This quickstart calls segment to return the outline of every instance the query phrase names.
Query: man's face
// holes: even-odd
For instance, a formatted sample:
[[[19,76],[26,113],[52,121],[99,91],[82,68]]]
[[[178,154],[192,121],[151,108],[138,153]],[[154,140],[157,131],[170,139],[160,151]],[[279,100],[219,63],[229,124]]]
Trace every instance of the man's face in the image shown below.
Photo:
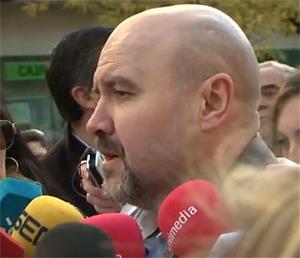
[[[261,68],[259,81],[261,92],[261,97],[258,110],[260,115],[260,119],[261,125],[260,131],[264,139],[268,141],[271,136],[271,129],[272,109],[274,104],[275,98],[280,88],[285,82],[284,74],[280,69],[272,67],[268,67],[264,68]]]
[[[102,167],[104,174],[104,182],[103,187],[105,194],[119,202],[129,202],[144,207],[149,207],[156,198],[167,193],[171,188],[178,184],[184,172],[183,167],[183,156],[186,122],[189,118],[187,110],[187,100],[189,93],[183,90],[174,80],[166,60],[170,60],[170,54],[165,46],[161,45],[152,49],[150,54],[143,49],[143,45],[133,46],[119,44],[109,44],[102,52],[94,77],[94,87],[101,95],[94,112],[88,123],[87,128],[90,132],[97,135],[98,148],[105,158]]]
[[[39,160],[43,159],[43,158],[47,153],[47,149],[44,147],[43,147],[41,143],[37,141],[30,141],[32,142],[27,142],[27,145],[35,157]]]
[[[300,95],[294,96],[288,100],[284,105],[280,113],[278,118],[277,129],[277,144],[280,149],[280,153],[282,156],[294,161],[300,164],[300,119],[299,115],[300,105]]]

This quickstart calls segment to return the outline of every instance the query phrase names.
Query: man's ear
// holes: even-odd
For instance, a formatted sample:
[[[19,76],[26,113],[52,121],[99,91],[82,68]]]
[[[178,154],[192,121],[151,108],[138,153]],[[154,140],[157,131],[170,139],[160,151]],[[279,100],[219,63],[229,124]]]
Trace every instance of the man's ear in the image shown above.
[[[73,98],[82,108],[87,109],[94,109],[96,105],[97,101],[96,103],[95,98],[92,97],[93,94],[90,89],[84,88],[86,87],[77,86],[73,88],[72,87],[71,94]]]
[[[200,88],[202,101],[201,102],[200,112],[201,120],[201,128],[204,130],[209,130],[219,125],[224,119],[227,115],[228,108],[234,94],[234,85],[233,81],[229,75],[224,73],[220,73],[213,76],[208,79],[202,84]]]

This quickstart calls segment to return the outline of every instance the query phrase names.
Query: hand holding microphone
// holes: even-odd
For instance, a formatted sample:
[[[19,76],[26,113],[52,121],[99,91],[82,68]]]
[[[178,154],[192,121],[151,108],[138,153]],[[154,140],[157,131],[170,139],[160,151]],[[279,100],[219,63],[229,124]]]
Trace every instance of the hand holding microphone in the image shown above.
[[[113,201],[107,199],[103,196],[103,192],[101,188],[102,180],[100,170],[101,163],[100,154],[99,152],[88,149],[87,152],[88,153],[86,159],[82,161],[79,168],[79,172],[82,179],[82,184],[83,188],[87,194],[86,195],[86,199],[89,203],[93,205],[96,211],[101,214],[106,213],[118,212],[122,209],[122,205]]]
[[[89,203],[93,205],[96,211],[100,214],[118,212],[121,210],[122,206],[120,204],[110,200],[107,200],[103,195],[103,191],[101,188],[95,187],[89,183],[88,182],[84,182],[84,188],[87,193],[86,199]]]

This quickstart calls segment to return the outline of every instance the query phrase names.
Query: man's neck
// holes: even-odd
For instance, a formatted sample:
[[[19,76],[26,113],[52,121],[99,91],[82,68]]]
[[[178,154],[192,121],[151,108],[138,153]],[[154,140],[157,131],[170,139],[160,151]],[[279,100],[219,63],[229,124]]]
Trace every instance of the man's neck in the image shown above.
[[[205,168],[199,168],[198,172],[199,177],[206,180],[211,180],[215,182],[223,182],[224,178],[232,171],[242,166],[253,167],[259,169],[263,169],[266,165],[277,162],[276,158],[272,152],[267,146],[262,139],[258,133],[246,144],[241,149],[240,145],[235,151],[230,153],[230,150],[228,150],[228,155],[218,155],[217,159],[214,159],[212,163],[207,163]],[[239,148],[241,151],[237,152]],[[225,156],[228,159],[224,159]]]

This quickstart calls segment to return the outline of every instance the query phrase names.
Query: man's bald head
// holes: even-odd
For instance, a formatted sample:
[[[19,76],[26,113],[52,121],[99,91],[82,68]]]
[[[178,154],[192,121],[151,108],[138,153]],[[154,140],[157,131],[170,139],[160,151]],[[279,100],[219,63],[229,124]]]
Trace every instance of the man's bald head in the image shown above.
[[[151,9],[130,17],[118,26],[109,40],[106,45],[115,44],[120,44],[133,48],[141,48],[141,53],[151,55],[156,48],[161,47],[160,51],[168,51],[171,57],[168,60],[169,67],[172,68],[174,74],[178,82],[186,85],[186,80],[189,79],[197,86],[204,80],[215,74],[223,72],[228,74],[233,80],[235,84],[235,96],[245,103],[250,103],[251,107],[256,106],[259,98],[258,79],[258,64],[252,47],[245,35],[236,23],[228,16],[222,12],[212,7],[200,5],[176,5],[174,6]]]

